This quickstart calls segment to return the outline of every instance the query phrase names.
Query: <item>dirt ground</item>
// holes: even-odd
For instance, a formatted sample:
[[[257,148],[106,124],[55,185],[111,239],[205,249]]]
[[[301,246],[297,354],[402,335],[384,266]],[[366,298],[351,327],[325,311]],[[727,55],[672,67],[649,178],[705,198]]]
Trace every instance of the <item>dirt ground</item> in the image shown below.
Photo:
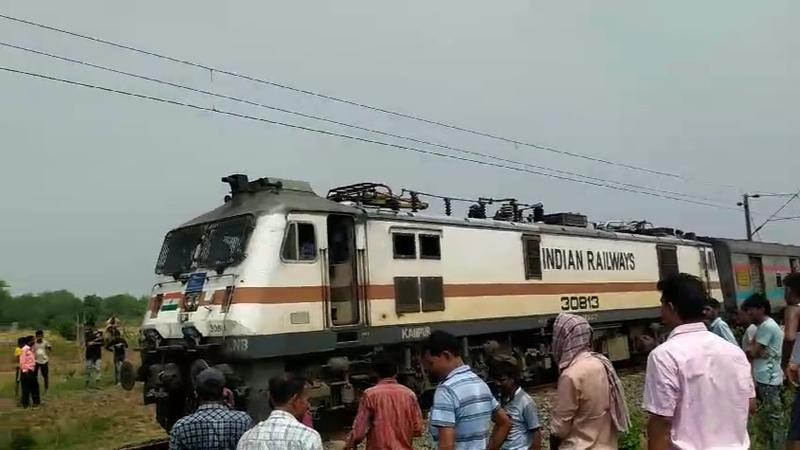
[[[111,352],[104,352],[102,381],[99,389],[86,389],[81,350],[76,343],[63,340],[56,336],[47,336],[54,348],[51,360],[51,389],[42,399],[42,407],[24,410],[17,406],[14,396],[14,363],[13,352],[17,335],[33,334],[29,332],[0,334],[0,395],[0,449],[62,449],[66,450],[113,449],[125,444],[164,436],[163,430],[156,424],[153,410],[142,405],[141,385],[129,393],[112,384]]]

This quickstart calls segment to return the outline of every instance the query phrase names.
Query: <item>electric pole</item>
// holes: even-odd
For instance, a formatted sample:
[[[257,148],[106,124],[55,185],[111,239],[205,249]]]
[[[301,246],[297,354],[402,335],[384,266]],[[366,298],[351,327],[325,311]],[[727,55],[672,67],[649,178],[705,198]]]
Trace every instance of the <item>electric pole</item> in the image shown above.
[[[736,204],[739,206],[742,206],[744,211],[745,217],[746,230],[747,240],[752,241],[753,234],[752,227],[752,220],[750,212],[749,198],[760,198],[760,194],[755,194],[751,195],[746,193],[743,196],[743,201]]]

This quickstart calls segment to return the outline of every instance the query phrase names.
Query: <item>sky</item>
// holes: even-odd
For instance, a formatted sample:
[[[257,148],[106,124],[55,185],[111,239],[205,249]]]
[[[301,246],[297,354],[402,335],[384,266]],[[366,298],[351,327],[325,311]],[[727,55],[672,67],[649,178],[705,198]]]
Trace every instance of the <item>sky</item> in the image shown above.
[[[793,0],[751,2],[746,0],[565,2],[531,0],[349,1],[268,1],[211,2],[207,0],[27,2],[1,0],[0,14],[34,21],[231,71],[566,151],[682,175],[680,179],[639,172],[431,126],[155,58],[0,19],[0,41],[246,99],[539,166],[709,198],[729,209],[708,207],[436,157],[82,88],[0,71],[0,276],[16,293],[66,288],[80,294],[149,293],[154,281],[153,268],[164,234],[171,228],[220,204],[227,189],[219,178],[232,173],[308,180],[322,195],[332,186],[368,181],[461,197],[515,197],[524,202],[543,202],[547,211],[581,211],[593,221],[636,219],[722,237],[744,237],[744,218],[735,207],[743,192],[796,192],[800,187],[798,164],[800,85],[800,3]],[[0,46],[0,65],[199,105],[403,144],[409,143],[117,75]],[[768,223],[758,239],[800,244],[798,220]],[[778,196],[752,201],[757,226],[786,200]],[[789,205],[780,216],[800,215],[800,200]]]

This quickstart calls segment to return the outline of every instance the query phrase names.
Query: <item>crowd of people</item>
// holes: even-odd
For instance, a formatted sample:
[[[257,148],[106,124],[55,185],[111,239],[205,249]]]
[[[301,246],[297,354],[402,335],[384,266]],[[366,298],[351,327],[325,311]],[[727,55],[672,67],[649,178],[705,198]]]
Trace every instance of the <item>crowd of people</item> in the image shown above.
[[[48,341],[44,337],[43,330],[37,330],[35,334],[19,338],[15,352],[15,358],[18,364],[16,369],[15,396],[21,406],[27,408],[31,406],[38,407],[41,403],[40,385],[38,380],[40,374],[43,380],[45,394],[49,389],[49,362],[51,347]]]
[[[786,448],[800,450],[800,399],[796,402],[788,430],[779,428],[784,419],[780,401],[784,379],[782,355],[784,345],[796,344],[785,370],[790,381],[796,382],[800,357],[800,343],[793,338],[800,330],[800,274],[791,274],[783,280],[786,291],[786,341],[781,327],[770,317],[770,303],[759,293],[742,302],[739,323],[746,330],[740,342],[720,315],[721,303],[709,297],[701,279],[682,273],[660,281],[662,322],[672,331],[648,356],[642,407],[649,415],[647,430],[648,449],[749,449],[750,443],[747,427],[753,413],[762,417],[770,449],[782,449],[787,435],[790,442]],[[396,381],[397,363],[385,354],[377,354],[372,361],[378,383],[364,392],[344,448],[351,449],[364,442],[367,450],[412,450],[414,438],[427,434],[439,450],[539,450],[543,444],[537,404],[520,385],[520,369],[515,358],[498,356],[490,364],[489,377],[498,389],[496,397],[488,385],[465,364],[460,339],[443,331],[434,331],[425,344],[424,363],[428,373],[439,380],[426,426],[415,393]],[[623,386],[608,358],[592,350],[592,326],[581,316],[561,313],[553,322],[552,349],[559,376],[555,403],[549,417],[550,449],[618,449],[618,436],[631,426]],[[286,373],[269,380],[268,392],[273,409],[267,419],[255,425],[247,414],[234,410],[225,399],[225,376],[215,368],[207,368],[197,377],[198,410],[175,423],[170,434],[170,450],[219,449],[258,450],[322,450],[322,439],[309,422],[309,385],[301,375]]]
[[[108,319],[104,330],[97,330],[91,322],[86,325],[84,333],[84,343],[85,351],[84,355],[85,371],[85,387],[90,388],[98,388],[101,378],[103,349],[112,353],[112,364],[114,375],[114,384],[120,384],[121,380],[120,376],[122,364],[125,360],[128,344],[123,335],[120,321],[114,316]]]
[[[41,393],[40,378],[46,395],[50,386],[50,362],[52,347],[50,343],[45,339],[43,330],[36,330],[35,335],[18,338],[14,354],[16,364],[15,397],[19,405],[24,408],[41,406]],[[86,324],[84,337],[85,387],[97,388],[101,379],[102,363],[102,352],[104,348],[113,354],[114,380],[116,384],[120,384],[120,375],[121,365],[125,360],[128,344],[121,332],[119,320],[112,316],[107,322],[105,330],[101,331],[95,329],[92,323]]]
[[[753,416],[757,417],[768,449],[800,449],[800,393],[787,422],[781,400],[786,382],[797,386],[800,361],[800,275],[793,273],[782,279],[787,304],[783,329],[771,316],[771,303],[761,294],[753,294],[742,303],[735,322],[744,330],[740,341],[722,317],[720,302],[709,298],[702,280],[683,273],[660,280],[662,322],[672,332],[648,355],[642,406],[648,414],[647,435],[648,449],[749,449],[750,441],[747,426]],[[426,427],[415,393],[396,381],[397,363],[387,354],[375,354],[371,365],[378,382],[362,394],[352,429],[343,446],[349,450],[365,442],[366,450],[412,450],[415,437],[427,435],[440,450],[539,450],[543,443],[537,403],[520,385],[520,369],[514,356],[496,355],[489,364],[489,377],[496,387],[497,395],[463,360],[461,339],[442,331],[434,331],[424,345],[423,363],[428,373],[438,381]],[[273,408],[267,420],[255,424],[248,414],[236,410],[223,373],[212,367],[199,372],[195,380],[198,409],[174,423],[170,433],[170,450],[322,450],[322,441],[311,420],[308,381],[298,374],[285,373],[269,380],[268,393]],[[618,436],[630,428],[630,417],[623,386],[608,358],[592,350],[592,327],[582,316],[563,313],[553,321],[552,350],[559,377],[548,429],[551,449],[618,449]],[[21,406],[40,404],[39,379],[41,375],[46,393],[49,386],[50,345],[40,329],[35,335],[21,338],[16,352]],[[102,348],[113,352],[116,382],[127,346],[115,321],[103,333],[87,326],[85,337],[86,386],[99,382]]]

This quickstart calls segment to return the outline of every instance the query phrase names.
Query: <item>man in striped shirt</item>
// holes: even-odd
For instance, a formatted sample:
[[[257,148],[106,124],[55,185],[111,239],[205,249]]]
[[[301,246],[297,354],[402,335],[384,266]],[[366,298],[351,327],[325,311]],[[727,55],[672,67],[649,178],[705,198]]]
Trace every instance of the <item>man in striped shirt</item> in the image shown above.
[[[438,445],[438,450],[497,450],[501,448],[511,428],[510,420],[490,391],[489,387],[463,361],[459,342],[454,336],[442,331],[431,333],[424,357],[430,373],[441,380],[435,392],[433,404],[430,413],[430,431],[433,439]],[[495,424],[493,431],[490,424],[493,420]],[[491,429],[491,437],[487,441]]]
[[[424,422],[416,395],[412,390],[398,383],[395,378],[397,370],[396,362],[384,354],[378,354],[373,360],[373,368],[379,379],[378,383],[365,391],[361,399],[351,434],[348,438],[346,448],[354,448],[366,437],[366,450],[413,450],[413,438],[422,434]]]

